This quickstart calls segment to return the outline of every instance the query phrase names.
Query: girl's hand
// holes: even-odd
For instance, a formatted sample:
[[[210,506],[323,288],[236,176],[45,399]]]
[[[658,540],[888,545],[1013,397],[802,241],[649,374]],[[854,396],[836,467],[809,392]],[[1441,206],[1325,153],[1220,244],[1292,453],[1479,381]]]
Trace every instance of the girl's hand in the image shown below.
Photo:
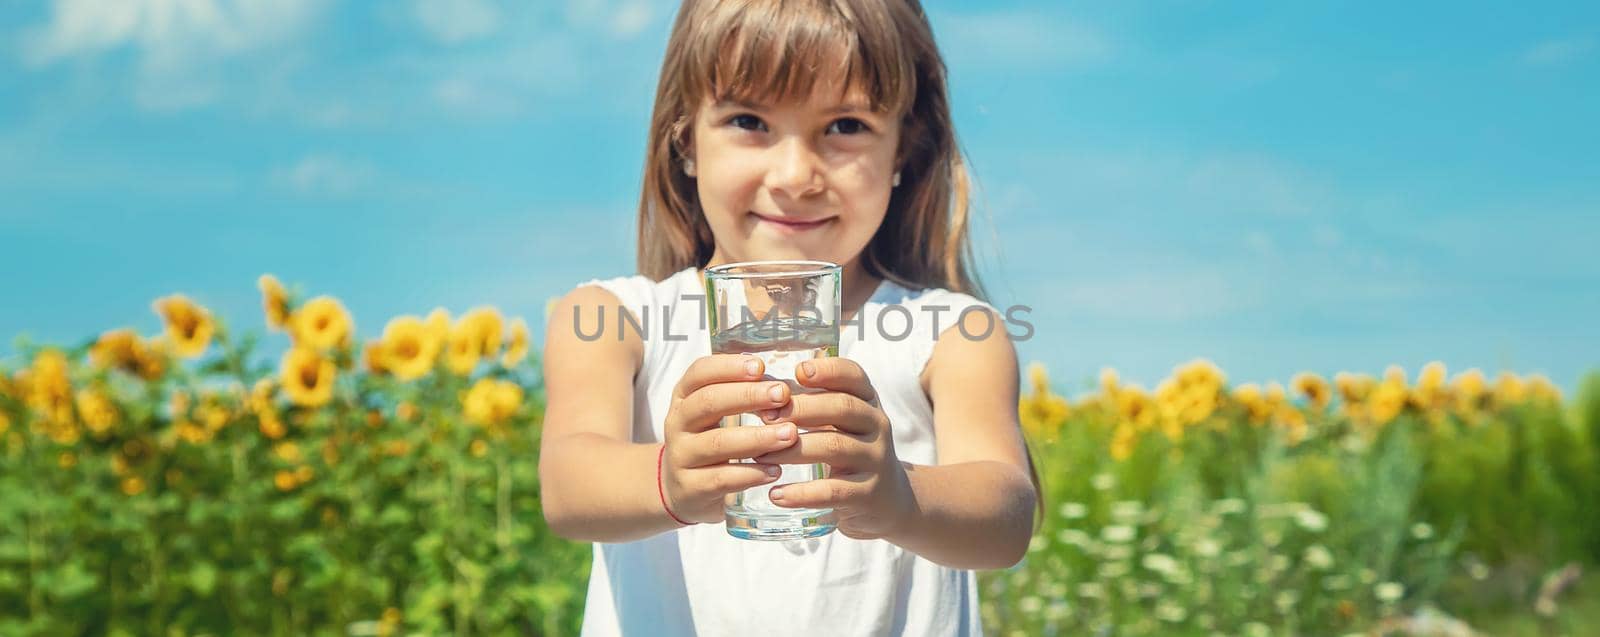
[[[661,460],[661,485],[663,498],[673,514],[690,523],[714,523],[724,520],[724,495],[775,481],[781,469],[775,464],[729,463],[730,460],[751,458],[793,446],[797,439],[795,425],[719,428],[722,417],[743,413],[757,413],[785,405],[790,398],[788,385],[781,381],[760,381],[765,367],[758,358],[743,355],[723,354],[701,357],[690,365],[677,385],[664,421],[664,447]]]
[[[793,446],[754,457],[758,463],[787,464],[827,463],[830,467],[830,478],[780,486],[770,491],[771,501],[783,507],[834,508],[839,518],[838,531],[855,539],[876,539],[890,535],[915,513],[916,502],[907,476],[894,451],[889,419],[880,407],[875,390],[860,365],[846,358],[829,357],[801,362],[795,376],[800,385],[826,391],[795,394],[787,405],[759,413],[767,423],[793,423],[807,430]]]

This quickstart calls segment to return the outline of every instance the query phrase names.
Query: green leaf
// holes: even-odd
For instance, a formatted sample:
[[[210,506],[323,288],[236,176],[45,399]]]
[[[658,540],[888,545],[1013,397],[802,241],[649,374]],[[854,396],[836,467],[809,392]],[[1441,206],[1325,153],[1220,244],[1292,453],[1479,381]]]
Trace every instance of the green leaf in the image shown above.
[[[215,566],[208,562],[200,562],[193,567],[190,572],[190,584],[194,591],[202,597],[209,597],[215,589],[217,574]]]
[[[48,588],[49,592],[54,596],[63,600],[76,598],[93,590],[98,582],[97,578],[84,567],[81,561],[75,560],[69,562],[58,570],[50,574]]]

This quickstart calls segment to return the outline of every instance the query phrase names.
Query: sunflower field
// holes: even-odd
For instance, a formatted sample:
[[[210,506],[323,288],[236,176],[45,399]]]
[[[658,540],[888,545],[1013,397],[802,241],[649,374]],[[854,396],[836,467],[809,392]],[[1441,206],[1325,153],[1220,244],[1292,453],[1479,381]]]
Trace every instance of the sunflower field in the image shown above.
[[[396,635],[575,634],[580,624],[591,549],[554,536],[541,520],[537,462],[543,399],[526,323],[488,307],[394,318],[367,341],[337,298],[291,293],[269,274],[259,281],[268,327],[285,354],[264,361],[257,335],[230,332],[222,318],[180,294],[154,301],[163,328],[153,336],[123,327],[65,346],[19,343],[14,359],[0,360],[0,635]],[[1381,374],[1300,375],[1283,385],[1229,384],[1222,370],[1201,359],[1181,366],[1152,391],[1124,383],[1109,369],[1093,384],[1068,393],[1033,364],[1018,412],[1043,481],[1047,507],[1025,560],[1013,569],[981,573],[983,621],[991,635],[1215,635],[1475,634],[1471,627],[1505,614],[1532,617],[1538,634],[1583,634],[1570,606],[1600,548],[1600,376],[1571,402],[1543,377],[1425,366],[1413,381],[1398,367]]]

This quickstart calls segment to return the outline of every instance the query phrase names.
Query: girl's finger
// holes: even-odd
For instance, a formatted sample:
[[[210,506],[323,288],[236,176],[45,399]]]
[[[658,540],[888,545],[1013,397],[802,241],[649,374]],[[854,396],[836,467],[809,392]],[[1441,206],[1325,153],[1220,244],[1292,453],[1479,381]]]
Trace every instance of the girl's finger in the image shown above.
[[[795,378],[801,385],[809,388],[830,390],[852,394],[871,404],[877,404],[877,394],[866,374],[859,364],[850,359],[841,357],[822,357],[801,362],[795,369]]]
[[[834,391],[792,395],[788,404],[757,412],[767,423],[792,422],[803,428],[832,426],[840,430],[863,436],[873,436],[889,430],[887,418],[880,408],[852,394]]]
[[[752,412],[759,412],[776,408],[788,402],[791,390],[786,383],[779,381],[745,381],[741,382],[723,382],[702,386],[686,397],[674,400],[670,416],[664,426],[679,431],[694,433],[717,427],[724,416]]]
[[[717,428],[678,437],[670,449],[675,466],[690,467],[699,467],[726,463],[730,460],[752,458],[794,445],[797,438],[797,426],[785,423],[776,425]]]
[[[769,491],[769,497],[774,504],[788,508],[847,507],[860,501],[867,493],[867,482],[872,477],[866,473],[842,476],[778,486]]]
[[[752,458],[757,462],[775,464],[796,464],[827,463],[834,472],[845,474],[876,466],[880,452],[876,447],[849,434],[837,431],[812,431],[799,434],[799,441],[784,448]]]
[[[680,480],[688,490],[702,498],[729,494],[776,481],[781,474],[781,467],[774,465],[743,463],[731,463],[729,464],[689,469]]]
[[[764,371],[764,363],[757,357],[738,354],[715,354],[696,359],[688,367],[675,387],[673,396],[676,400],[686,398],[699,388],[715,383],[760,379]]]

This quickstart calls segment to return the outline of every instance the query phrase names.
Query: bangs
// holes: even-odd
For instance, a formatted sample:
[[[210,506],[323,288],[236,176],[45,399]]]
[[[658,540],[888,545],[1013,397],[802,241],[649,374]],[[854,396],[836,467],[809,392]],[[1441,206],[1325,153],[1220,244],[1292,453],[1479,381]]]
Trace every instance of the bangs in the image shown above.
[[[730,100],[763,105],[809,99],[818,84],[838,86],[840,100],[855,93],[865,98],[874,112],[906,114],[916,93],[914,63],[890,14],[881,6],[850,0],[753,0],[746,2],[702,2],[703,13],[690,21],[683,74],[690,99]]]

